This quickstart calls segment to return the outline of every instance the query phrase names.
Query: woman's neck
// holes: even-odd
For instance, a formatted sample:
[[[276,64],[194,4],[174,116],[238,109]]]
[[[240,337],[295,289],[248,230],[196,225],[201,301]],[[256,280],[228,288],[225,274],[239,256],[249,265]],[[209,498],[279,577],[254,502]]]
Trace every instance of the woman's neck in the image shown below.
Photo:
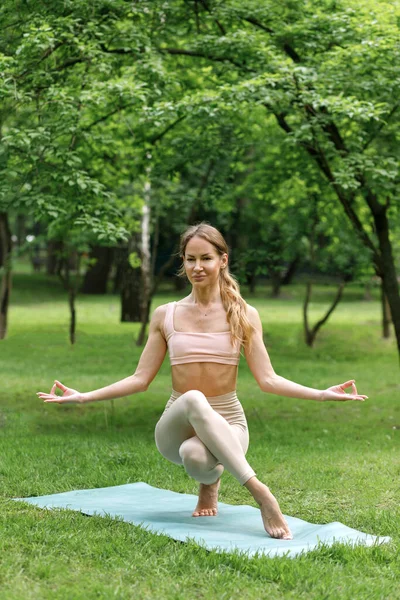
[[[200,289],[192,288],[191,294],[189,296],[189,300],[195,304],[204,306],[208,306],[214,304],[221,304],[221,298],[220,287],[218,283],[212,287],[211,286]]]

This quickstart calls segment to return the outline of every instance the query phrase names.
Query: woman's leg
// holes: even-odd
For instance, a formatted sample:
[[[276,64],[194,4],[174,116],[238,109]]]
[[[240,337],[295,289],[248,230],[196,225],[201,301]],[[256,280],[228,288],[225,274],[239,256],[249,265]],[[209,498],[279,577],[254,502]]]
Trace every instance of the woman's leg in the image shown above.
[[[181,446],[179,452],[187,473],[200,482],[199,491],[199,495],[197,505],[192,514],[195,517],[199,517],[216,516],[218,512],[218,496],[220,484],[220,478],[224,469],[223,465],[219,463],[197,436],[194,436],[185,441]],[[244,453],[246,453],[249,445],[249,439],[248,430],[234,424],[230,426],[241,443]]]
[[[281,511],[277,501],[267,486],[257,479],[257,477],[253,477],[246,482],[245,486],[259,505],[263,521],[264,527],[271,537],[282,539],[293,539],[290,529]]]
[[[207,468],[211,470],[219,467],[218,462],[226,467],[250,492],[260,507],[265,529],[273,537],[287,539],[292,537],[288,526],[280,510],[278,503],[267,486],[256,478],[254,472],[248,464],[244,456],[247,449],[246,441],[243,437],[241,443],[237,434],[227,421],[212,409],[206,398],[201,392],[194,390],[181,395],[168,409],[157,424],[155,434],[157,447],[162,455],[169,460],[177,464],[183,463],[180,451],[182,445],[191,438],[197,437],[209,453],[205,453]],[[186,451],[191,446],[187,442]],[[185,453],[184,445],[181,454]]]
[[[190,455],[189,450],[195,446],[198,451],[202,453],[202,459],[206,459],[209,467],[215,465],[210,470],[215,472],[209,474],[208,482],[216,481],[222,471],[218,463],[222,464],[242,485],[256,475],[246,459],[242,445],[231,425],[210,406],[204,394],[196,390],[191,390],[177,398],[162,417],[156,427],[156,445],[163,456],[177,464],[185,464],[185,457]],[[184,443],[196,435],[208,453],[196,441]],[[195,469],[193,462],[188,459],[192,463],[190,468]]]

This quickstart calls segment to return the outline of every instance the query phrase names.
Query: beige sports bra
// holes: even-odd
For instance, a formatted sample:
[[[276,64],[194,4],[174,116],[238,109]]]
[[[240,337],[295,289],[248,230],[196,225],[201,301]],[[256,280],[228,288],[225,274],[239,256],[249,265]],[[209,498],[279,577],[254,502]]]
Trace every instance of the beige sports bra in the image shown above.
[[[238,365],[240,358],[240,346],[239,341],[232,345],[230,332],[203,333],[201,332],[179,332],[174,329],[174,313],[177,302],[172,302],[167,304],[167,309],[164,324],[165,337],[167,342],[171,365],[178,365],[187,363],[202,362],[210,362],[223,364]]]

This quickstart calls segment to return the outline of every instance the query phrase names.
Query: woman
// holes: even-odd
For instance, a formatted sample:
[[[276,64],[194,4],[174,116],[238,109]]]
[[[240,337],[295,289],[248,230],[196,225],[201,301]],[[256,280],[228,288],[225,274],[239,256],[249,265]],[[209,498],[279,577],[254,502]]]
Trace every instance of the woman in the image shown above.
[[[203,223],[191,227],[182,235],[180,252],[183,262],[182,269],[192,285],[192,292],[184,299],[158,307],[152,316],[148,340],[134,374],[109,386],[83,394],[56,381],[49,394],[40,392],[38,396],[48,403],[81,403],[111,399],[145,391],[156,375],[168,349],[170,354],[173,392],[155,429],[156,445],[161,454],[170,461],[185,467],[186,471],[200,483],[198,503],[193,513],[194,517],[216,515],[220,477],[225,467],[243,485],[247,488],[260,507],[264,526],[270,536],[282,539],[292,539],[292,535],[275,498],[267,486],[258,479],[245,457],[249,442],[246,418],[235,391],[240,350],[242,346],[251,372],[263,391],[285,396],[323,401],[366,400],[366,396],[358,395],[354,380],[323,390],[308,388],[285,379],[274,372],[263,342],[261,322],[257,310],[246,304],[240,294],[238,285],[229,273],[227,245],[219,231],[208,224]],[[63,393],[62,397],[55,394],[57,386]],[[347,387],[353,388],[351,395],[344,392]]]

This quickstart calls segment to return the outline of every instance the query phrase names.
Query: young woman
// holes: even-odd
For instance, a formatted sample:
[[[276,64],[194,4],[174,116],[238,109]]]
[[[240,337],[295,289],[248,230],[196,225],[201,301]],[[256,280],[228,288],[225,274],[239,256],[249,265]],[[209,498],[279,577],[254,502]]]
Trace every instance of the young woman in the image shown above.
[[[41,392],[37,395],[47,403],[81,403],[112,399],[146,391],[157,373],[168,350],[170,355],[173,391],[155,428],[155,439],[158,450],[168,460],[183,466],[189,474],[200,483],[198,503],[193,513],[194,517],[216,515],[220,477],[225,467],[243,485],[247,488],[260,507],[265,530],[274,538],[292,539],[292,535],[275,498],[267,486],[258,479],[245,457],[250,442],[245,414],[236,394],[237,373],[241,346],[251,371],[261,390],[278,395],[322,401],[334,401],[365,400],[368,396],[358,395],[354,380],[322,390],[305,387],[275,374],[263,342],[262,327],[257,310],[246,303],[240,294],[238,285],[229,273],[227,244],[218,230],[206,223],[190,227],[182,236],[180,252],[183,261],[182,268],[192,286],[191,293],[184,299],[157,307],[152,316],[148,340],[134,374],[109,386],[83,394],[56,381],[49,394]],[[57,387],[63,392],[62,396],[55,395]],[[344,390],[350,386],[352,393],[347,394]]]

